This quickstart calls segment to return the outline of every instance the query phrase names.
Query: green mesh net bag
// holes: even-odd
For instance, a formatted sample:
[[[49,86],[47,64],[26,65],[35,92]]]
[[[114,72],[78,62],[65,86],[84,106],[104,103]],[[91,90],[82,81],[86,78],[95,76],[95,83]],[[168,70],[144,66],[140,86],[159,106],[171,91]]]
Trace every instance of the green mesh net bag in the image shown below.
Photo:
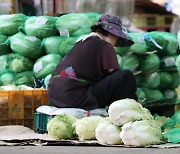
[[[153,73],[157,71],[159,69],[160,63],[160,59],[156,54],[152,53],[150,54],[143,55],[142,57],[141,57],[138,69],[142,71],[143,74]]]
[[[0,73],[0,86],[5,86],[11,84],[12,84],[12,82],[14,78],[14,73],[8,70],[1,72]]]
[[[91,24],[91,22],[87,16],[81,13],[72,13],[64,15],[63,15],[59,17],[58,18],[56,22],[56,27],[60,34],[60,36],[71,36],[69,37],[75,36],[79,36],[85,34],[87,34],[91,32],[90,28]]]
[[[93,12],[88,12],[90,13],[82,13],[82,14],[87,16],[89,19],[91,23],[91,26],[96,24],[99,19],[101,15],[101,14]]]
[[[122,56],[121,68],[124,69],[130,70],[131,71],[135,71],[139,64],[139,60],[137,56],[134,54],[130,54]]]
[[[60,55],[64,56],[68,54],[66,53],[70,53],[69,52],[76,43],[78,38],[80,37],[61,37],[61,41],[59,47],[59,49]]]
[[[143,85],[145,87],[155,89],[159,87],[160,83],[160,74],[156,72],[148,74],[147,74],[143,76],[142,86]]]
[[[23,14],[12,14],[10,15],[0,15],[0,34],[10,36],[16,34],[18,32],[18,28],[24,25],[24,22],[29,18]]]
[[[130,51],[137,54],[143,54],[147,52],[148,48],[146,42],[144,38],[144,33],[129,33],[130,36],[134,42],[134,44],[130,46],[129,52]]]
[[[61,36],[50,36],[52,37],[48,37],[44,39],[43,40],[43,48],[46,54],[60,54],[60,49],[59,48],[61,41],[62,41]]]
[[[178,55],[173,55],[171,56],[167,56],[161,57],[160,64],[160,70],[165,71],[177,71],[176,62],[176,58],[177,60]]]
[[[2,35],[0,35],[0,56],[11,52],[10,46],[6,43],[8,40],[9,39],[8,36]]]
[[[14,52],[19,53],[19,54],[29,58],[36,59],[43,55],[42,45],[42,41],[36,37],[34,36],[26,36],[26,35],[22,33],[18,33],[14,35],[10,38],[10,44],[11,48]]]
[[[53,72],[59,63],[62,58],[59,54],[50,54],[46,55],[38,59],[35,63],[33,69],[34,74],[36,78],[43,79],[48,75],[53,73]]]
[[[161,103],[164,99],[164,97],[161,91],[156,89],[142,88],[144,92],[146,97],[145,100],[144,102],[143,100],[143,104],[146,105],[152,105]]]
[[[51,36],[53,36],[57,34],[57,32],[55,24],[57,17],[47,16],[33,16],[35,17],[31,17],[27,20],[26,21],[24,27],[21,27],[19,30],[25,33],[29,36],[35,36],[41,39],[44,38]]]
[[[16,73],[21,72],[28,71],[32,71],[34,63],[35,62],[17,53],[12,53],[8,55],[8,65],[10,70]]]
[[[12,84],[19,85],[35,86],[34,85],[34,76],[32,71],[24,71],[26,72],[17,73],[15,74]]]

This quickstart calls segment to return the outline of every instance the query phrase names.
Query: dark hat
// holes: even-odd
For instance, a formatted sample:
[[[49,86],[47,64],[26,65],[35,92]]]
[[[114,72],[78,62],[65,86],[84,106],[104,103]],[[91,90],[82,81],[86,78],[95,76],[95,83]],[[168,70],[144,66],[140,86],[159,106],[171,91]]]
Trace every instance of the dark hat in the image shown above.
[[[116,47],[117,46],[123,47],[130,46],[134,43],[131,38],[128,34],[126,29],[122,27],[122,22],[120,18],[120,17],[112,15],[107,15],[105,14],[101,16],[98,21],[95,25],[96,26],[97,26],[101,25],[102,28],[110,33],[115,35],[119,37],[119,38],[116,43]]]

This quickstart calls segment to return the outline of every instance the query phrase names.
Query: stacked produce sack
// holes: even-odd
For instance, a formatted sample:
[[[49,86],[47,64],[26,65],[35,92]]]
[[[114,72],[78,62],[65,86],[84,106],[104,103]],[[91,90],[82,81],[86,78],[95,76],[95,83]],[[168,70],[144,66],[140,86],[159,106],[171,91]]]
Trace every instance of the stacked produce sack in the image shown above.
[[[151,31],[153,32],[141,33],[129,33],[131,37],[135,43],[130,47],[119,48],[115,48],[118,56],[120,67],[123,69],[127,69],[131,70],[135,74],[138,87],[137,94],[142,101],[143,99],[143,105],[147,105],[166,104],[166,103],[171,104],[175,104],[180,102],[177,98],[177,93],[175,90],[180,84],[180,79],[176,65],[178,57],[180,51],[177,36],[174,34],[167,32]]]
[[[12,89],[14,89],[13,85],[25,85],[33,87],[42,87],[47,88],[47,85],[52,73],[61,60],[70,50],[76,42],[82,35],[90,33],[90,26],[94,24],[99,18],[100,14],[92,13],[81,13],[77,14],[71,13],[60,17],[46,16],[35,16],[29,17],[22,14],[0,15],[0,86],[6,86],[12,84]]]
[[[116,145],[139,146],[144,146],[160,144],[166,143],[167,141],[171,142],[176,143],[180,142],[180,138],[177,138],[179,131],[178,125],[180,121],[179,116],[180,112],[178,112],[170,118],[162,116],[152,116],[148,109],[144,108],[141,104],[132,99],[124,99],[113,102],[108,109],[108,117],[96,116],[92,116],[80,118],[76,118],[76,117],[70,114],[61,114],[56,116],[48,122],[47,127],[49,137],[58,140],[65,139],[71,139],[84,141],[85,140],[97,140],[99,144],[106,145]],[[175,134],[177,135],[175,138]]]

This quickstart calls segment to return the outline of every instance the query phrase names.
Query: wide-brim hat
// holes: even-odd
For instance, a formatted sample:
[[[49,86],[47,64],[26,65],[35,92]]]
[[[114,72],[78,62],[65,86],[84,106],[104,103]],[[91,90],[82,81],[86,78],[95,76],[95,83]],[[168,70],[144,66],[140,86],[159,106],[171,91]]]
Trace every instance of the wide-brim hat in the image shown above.
[[[101,16],[98,21],[94,26],[99,26],[100,24],[102,28],[110,33],[119,37],[119,39],[117,41],[115,46],[123,47],[130,46],[134,43],[128,33],[126,29],[122,26],[122,22],[120,18],[120,17],[112,15],[107,15],[105,14]]]

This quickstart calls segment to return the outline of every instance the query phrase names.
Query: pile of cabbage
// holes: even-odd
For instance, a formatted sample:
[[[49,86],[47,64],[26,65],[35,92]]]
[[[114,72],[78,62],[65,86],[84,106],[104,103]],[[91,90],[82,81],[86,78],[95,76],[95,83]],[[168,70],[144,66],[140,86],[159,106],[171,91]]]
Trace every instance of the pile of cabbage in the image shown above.
[[[142,107],[142,105],[132,99],[123,99],[113,102],[109,107],[108,112],[109,116],[105,117],[97,116],[92,116],[80,118],[79,119],[71,115],[67,114],[58,115],[53,118],[47,125],[48,134],[51,138],[58,139],[67,139],[88,140],[97,140],[100,144],[105,145],[117,145],[140,146],[145,146],[157,144],[161,144],[166,142],[166,140],[163,136],[161,128],[162,124],[152,116],[148,109]]]

